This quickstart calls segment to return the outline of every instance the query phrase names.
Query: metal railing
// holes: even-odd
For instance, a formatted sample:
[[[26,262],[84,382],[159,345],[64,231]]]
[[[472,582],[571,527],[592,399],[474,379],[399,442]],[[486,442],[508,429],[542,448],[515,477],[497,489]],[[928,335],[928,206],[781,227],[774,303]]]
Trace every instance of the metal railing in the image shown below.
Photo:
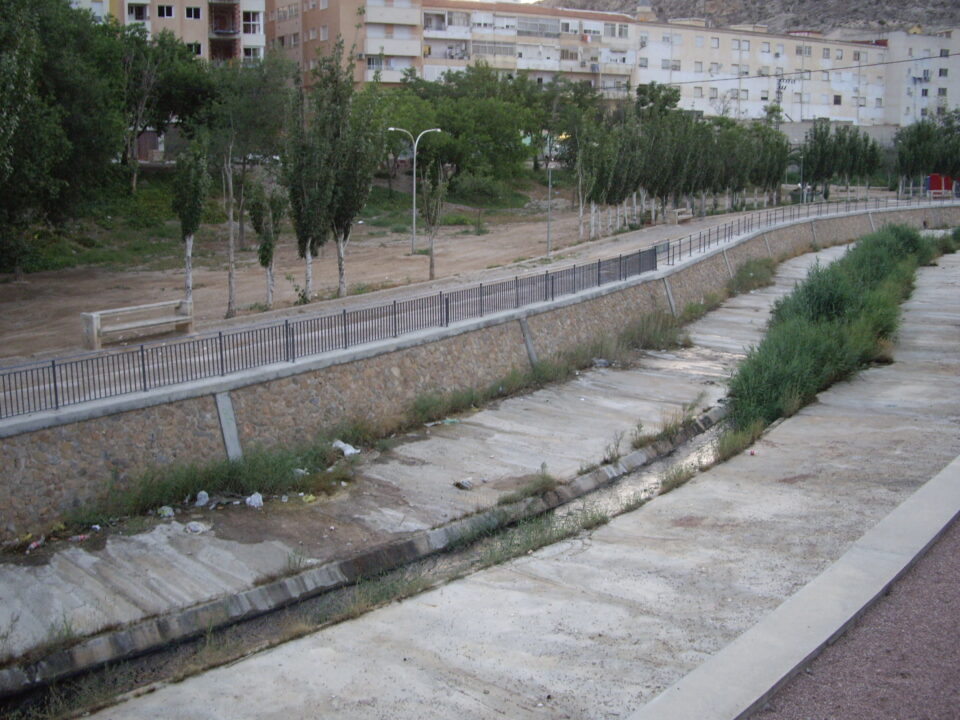
[[[0,419],[18,416],[230,374],[249,369],[283,363],[387,339],[547,301],[654,271],[661,265],[671,265],[759,229],[810,218],[868,210],[943,204],[943,201],[894,201],[880,200],[798,205],[752,212],[721,225],[645,249],[592,262],[404,300],[325,315],[252,326],[241,330],[204,333],[176,341],[159,341],[111,351],[19,365],[0,372]]]

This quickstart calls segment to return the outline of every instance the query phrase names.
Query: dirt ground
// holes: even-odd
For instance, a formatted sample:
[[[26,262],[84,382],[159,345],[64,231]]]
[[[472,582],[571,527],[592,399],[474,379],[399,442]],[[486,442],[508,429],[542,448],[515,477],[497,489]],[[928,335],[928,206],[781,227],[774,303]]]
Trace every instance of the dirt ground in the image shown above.
[[[382,301],[375,291],[409,285],[408,294],[419,295],[439,287],[477,281],[483,276],[506,276],[539,270],[546,264],[546,213],[522,210],[483,217],[486,234],[476,235],[472,226],[443,227],[436,240],[437,281],[428,285],[428,256],[410,253],[410,234],[385,233],[381,229],[358,224],[346,254],[346,277],[350,295],[373,293],[367,300],[370,305]],[[80,313],[171,300],[183,296],[183,269],[158,270],[81,267],[27,275],[23,282],[14,282],[11,276],[0,276],[0,365],[9,366],[34,359],[83,352]],[[314,289],[318,301],[294,308],[298,287],[304,284],[304,262],[297,258],[293,236],[284,234],[277,250],[274,313],[261,312],[265,296],[265,279],[253,245],[237,254],[237,306],[241,317],[225,322],[227,283],[225,240],[194,250],[215,250],[213,261],[194,262],[194,309],[196,330],[271,320],[283,314],[338,310],[341,304],[334,300],[337,284],[336,251],[332,245],[313,263]],[[626,241],[622,235],[581,244],[576,210],[553,212],[551,232],[554,262],[565,264],[614,254]],[[680,226],[658,226],[644,231],[643,246],[729,221],[734,215],[720,215]],[[426,249],[427,238],[420,229],[416,248]],[[636,248],[637,236],[629,241]],[[253,232],[246,234],[252,244]]]

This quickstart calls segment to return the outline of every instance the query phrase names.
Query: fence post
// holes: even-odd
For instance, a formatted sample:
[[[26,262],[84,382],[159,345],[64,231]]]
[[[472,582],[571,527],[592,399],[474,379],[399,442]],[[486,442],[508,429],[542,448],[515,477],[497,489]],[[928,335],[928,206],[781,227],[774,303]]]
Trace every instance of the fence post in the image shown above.
[[[550,275],[549,270],[546,270],[544,278],[544,296],[543,300],[548,301],[549,295]]]
[[[515,276],[515,308],[519,308],[520,303],[519,296],[519,283],[518,276]]]
[[[618,257],[618,280],[623,281],[623,257],[621,253]]]
[[[438,321],[440,327],[444,326],[444,298],[443,291],[441,290],[438,297]]]
[[[399,333],[398,326],[398,316],[397,301],[393,299],[393,335],[395,339]]]
[[[51,360],[51,368],[52,380],[54,399],[54,403],[55,409],[59,409],[59,395],[57,382],[56,365],[56,360]]]
[[[343,348],[346,349],[349,345],[348,335],[347,320],[347,312],[346,308],[344,308],[341,315],[342,319]]]
[[[550,300],[553,301],[555,297],[555,287],[554,289],[555,281],[555,277],[550,275]]]
[[[139,350],[141,370],[142,386],[143,391],[146,392],[148,388],[147,381],[146,369],[145,356],[145,349],[143,344],[141,344]]]
[[[480,305],[480,316],[483,317],[484,315],[484,298],[483,283],[479,283]]]
[[[225,376],[225,356],[223,340],[223,332],[219,330],[218,335],[219,358],[220,360],[220,374]]]
[[[597,264],[597,287],[600,287],[601,283],[601,260],[598,259]]]
[[[449,295],[444,299],[445,307],[445,324],[448,328],[450,321],[450,304]]]
[[[289,319],[284,319],[284,331],[285,359],[289,362],[291,362],[291,354],[290,331]]]

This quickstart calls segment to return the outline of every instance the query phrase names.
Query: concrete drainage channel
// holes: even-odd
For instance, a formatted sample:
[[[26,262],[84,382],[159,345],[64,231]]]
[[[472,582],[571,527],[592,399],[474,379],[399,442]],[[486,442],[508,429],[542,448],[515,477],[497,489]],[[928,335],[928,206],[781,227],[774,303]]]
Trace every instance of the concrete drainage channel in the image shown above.
[[[0,669],[0,698],[8,698],[41,689],[46,685],[97,669],[111,663],[127,660],[286,608],[290,606],[348,586],[366,578],[376,577],[467,543],[484,535],[541,515],[609,486],[644,467],[667,457],[693,439],[717,425],[726,416],[726,408],[721,405],[707,410],[690,422],[683,424],[671,440],[656,440],[647,447],[622,456],[616,461],[579,475],[547,492],[512,503],[496,506],[431,530],[420,531],[405,539],[370,548],[344,559],[323,564],[261,585],[239,593],[178,611],[152,617],[132,625],[98,634],[67,648],[57,650],[36,661]]]

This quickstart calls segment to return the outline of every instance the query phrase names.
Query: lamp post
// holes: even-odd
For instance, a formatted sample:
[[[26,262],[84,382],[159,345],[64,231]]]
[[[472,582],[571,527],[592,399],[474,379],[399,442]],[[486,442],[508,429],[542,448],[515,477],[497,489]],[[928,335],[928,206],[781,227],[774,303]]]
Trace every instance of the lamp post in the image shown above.
[[[552,220],[552,163],[553,157],[552,134],[548,134],[547,139],[547,168],[548,180],[547,237],[547,252],[548,256],[552,254],[551,222]]]
[[[405,133],[411,140],[413,147],[413,181],[412,204],[412,224],[411,247],[411,254],[415,252],[416,232],[417,223],[416,212],[416,200],[417,178],[416,169],[417,147],[420,140],[424,134],[432,132],[441,132],[440,128],[433,128],[425,130],[420,133],[415,138],[411,132],[402,128],[392,127],[388,127],[387,130]]]

